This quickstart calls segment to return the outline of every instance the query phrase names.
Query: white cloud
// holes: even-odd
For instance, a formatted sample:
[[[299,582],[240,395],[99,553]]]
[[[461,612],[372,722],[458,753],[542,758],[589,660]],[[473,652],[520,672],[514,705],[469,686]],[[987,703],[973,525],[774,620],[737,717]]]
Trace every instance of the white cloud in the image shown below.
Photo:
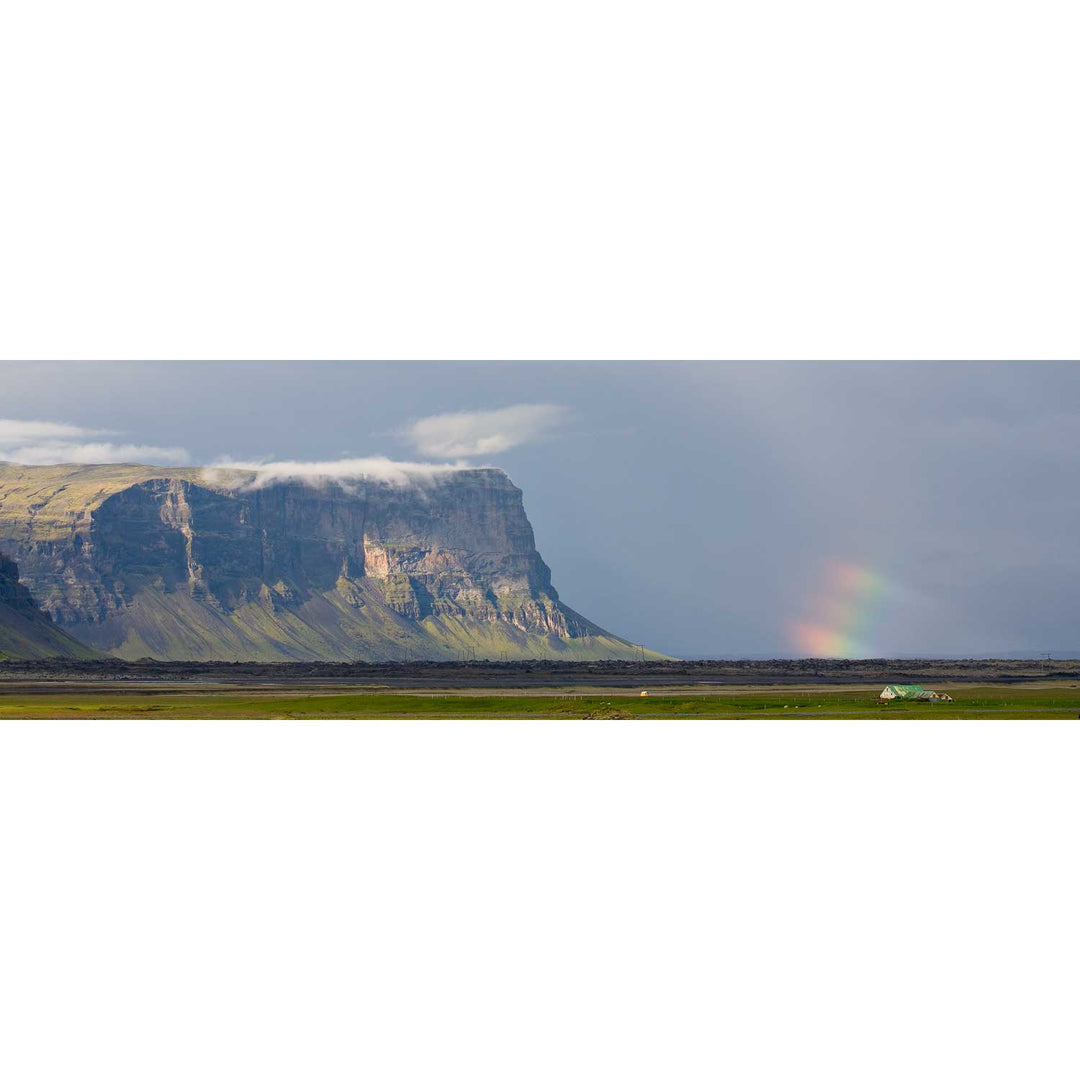
[[[174,465],[184,465],[190,461],[190,454],[182,448],[131,444],[119,444],[107,442],[85,443],[44,442],[35,445],[7,448],[0,446],[0,459],[28,465],[58,464],[62,463],[89,464],[120,463]]]
[[[190,454],[183,448],[102,441],[100,437],[115,433],[106,430],[85,428],[61,422],[0,419],[0,460],[30,465],[67,463],[88,464],[125,462],[149,464],[182,465],[190,461]]]
[[[43,442],[64,442],[76,440],[91,436],[112,434],[108,431],[80,427],[64,423],[47,421],[25,421],[0,418],[0,447],[14,447]]]
[[[370,457],[317,462],[244,462],[223,460],[203,470],[205,482],[254,489],[282,482],[302,482],[314,486],[323,486],[329,483],[347,484],[351,481],[374,480],[398,486],[430,483],[438,477],[472,467],[464,464],[425,463],[394,461],[384,457]],[[255,476],[235,475],[249,473]]]
[[[423,454],[441,458],[466,458],[500,453],[518,446],[544,439],[568,420],[571,411],[564,406],[551,404],[521,404],[494,410],[438,414],[415,421],[398,433],[401,437],[412,444]]]

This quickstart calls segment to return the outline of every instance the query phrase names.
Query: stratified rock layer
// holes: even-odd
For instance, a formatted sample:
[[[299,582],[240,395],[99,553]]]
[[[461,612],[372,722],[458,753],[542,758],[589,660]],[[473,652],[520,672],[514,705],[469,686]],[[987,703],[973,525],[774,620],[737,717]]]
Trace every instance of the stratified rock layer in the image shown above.
[[[0,554],[0,659],[39,659],[55,657],[74,659],[84,659],[94,656],[93,651],[60,630],[34,602],[28,589],[19,582],[18,569],[14,562]]]
[[[638,648],[602,630],[560,602],[523,509],[521,492],[497,469],[455,470],[400,484],[365,479],[346,482],[281,482],[260,486],[253,473],[115,465],[30,467],[0,464],[0,548],[16,558],[32,596],[57,624],[87,645],[125,658],[273,660],[290,659],[616,658],[641,656]]]

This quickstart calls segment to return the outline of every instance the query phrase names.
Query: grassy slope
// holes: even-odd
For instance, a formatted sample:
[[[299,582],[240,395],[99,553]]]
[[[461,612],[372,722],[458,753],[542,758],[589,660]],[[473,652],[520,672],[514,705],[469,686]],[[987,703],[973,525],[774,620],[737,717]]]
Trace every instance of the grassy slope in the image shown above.
[[[555,659],[640,658],[640,650],[608,634],[568,640],[527,634],[508,624],[432,617],[416,624],[385,607],[375,587],[365,584],[365,605],[359,610],[335,592],[315,596],[300,606],[269,609],[262,604],[250,603],[226,614],[197,601],[181,589],[166,594],[150,588],[138,593],[122,618],[80,627],[79,634],[90,645],[123,658],[166,657],[175,660],[236,659],[264,661],[309,660],[444,659],[457,659],[465,649],[475,649],[476,655],[514,659]],[[646,650],[646,659],[662,659],[659,655]]]
[[[36,611],[29,616],[0,602],[0,658],[35,659],[62,657],[88,659],[98,655],[93,649],[77,641],[61,630],[42,613]]]
[[[874,693],[866,691],[757,691],[722,694],[623,696],[610,692],[599,694],[501,695],[348,693],[311,695],[251,691],[147,694],[71,693],[0,693],[0,718],[55,718],[332,719],[579,719],[583,717],[626,714],[635,719],[772,719],[811,720],[822,718],[912,720],[1001,719],[1066,719],[1075,721],[1080,707],[1080,691],[1075,688],[1005,689],[974,687],[957,702],[936,706],[907,703],[879,707]]]

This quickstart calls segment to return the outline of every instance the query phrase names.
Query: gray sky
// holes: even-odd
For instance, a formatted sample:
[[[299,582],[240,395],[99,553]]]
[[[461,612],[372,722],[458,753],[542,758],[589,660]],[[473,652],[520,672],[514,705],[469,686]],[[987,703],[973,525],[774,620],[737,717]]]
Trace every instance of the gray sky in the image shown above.
[[[1080,578],[1080,505],[1072,489],[1080,460],[1080,365],[1034,363],[655,363],[224,363],[208,364],[0,364],[0,458],[139,457],[167,462],[320,461],[379,456],[416,462],[460,460],[502,466],[522,489],[539,546],[565,602],[616,633],[675,655],[997,655],[1043,651],[1080,656],[1076,611]],[[69,427],[28,428],[28,420]]]

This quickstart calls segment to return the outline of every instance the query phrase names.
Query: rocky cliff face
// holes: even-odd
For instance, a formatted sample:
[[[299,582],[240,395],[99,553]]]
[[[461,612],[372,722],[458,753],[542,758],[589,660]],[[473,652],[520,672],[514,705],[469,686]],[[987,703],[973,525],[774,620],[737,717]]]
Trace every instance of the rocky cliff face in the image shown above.
[[[19,582],[18,569],[14,562],[0,554],[0,658],[33,659],[56,657],[89,658],[93,652],[55,626],[51,620],[34,602],[28,589]]]
[[[320,483],[284,482],[259,487],[253,474],[123,466],[0,466],[0,548],[17,558],[31,593],[57,624],[88,645],[128,658],[199,659],[354,659],[525,657],[601,658],[639,655],[636,648],[600,629],[561,603],[536,548],[519,491],[499,469],[457,470],[402,485],[370,480]]]

